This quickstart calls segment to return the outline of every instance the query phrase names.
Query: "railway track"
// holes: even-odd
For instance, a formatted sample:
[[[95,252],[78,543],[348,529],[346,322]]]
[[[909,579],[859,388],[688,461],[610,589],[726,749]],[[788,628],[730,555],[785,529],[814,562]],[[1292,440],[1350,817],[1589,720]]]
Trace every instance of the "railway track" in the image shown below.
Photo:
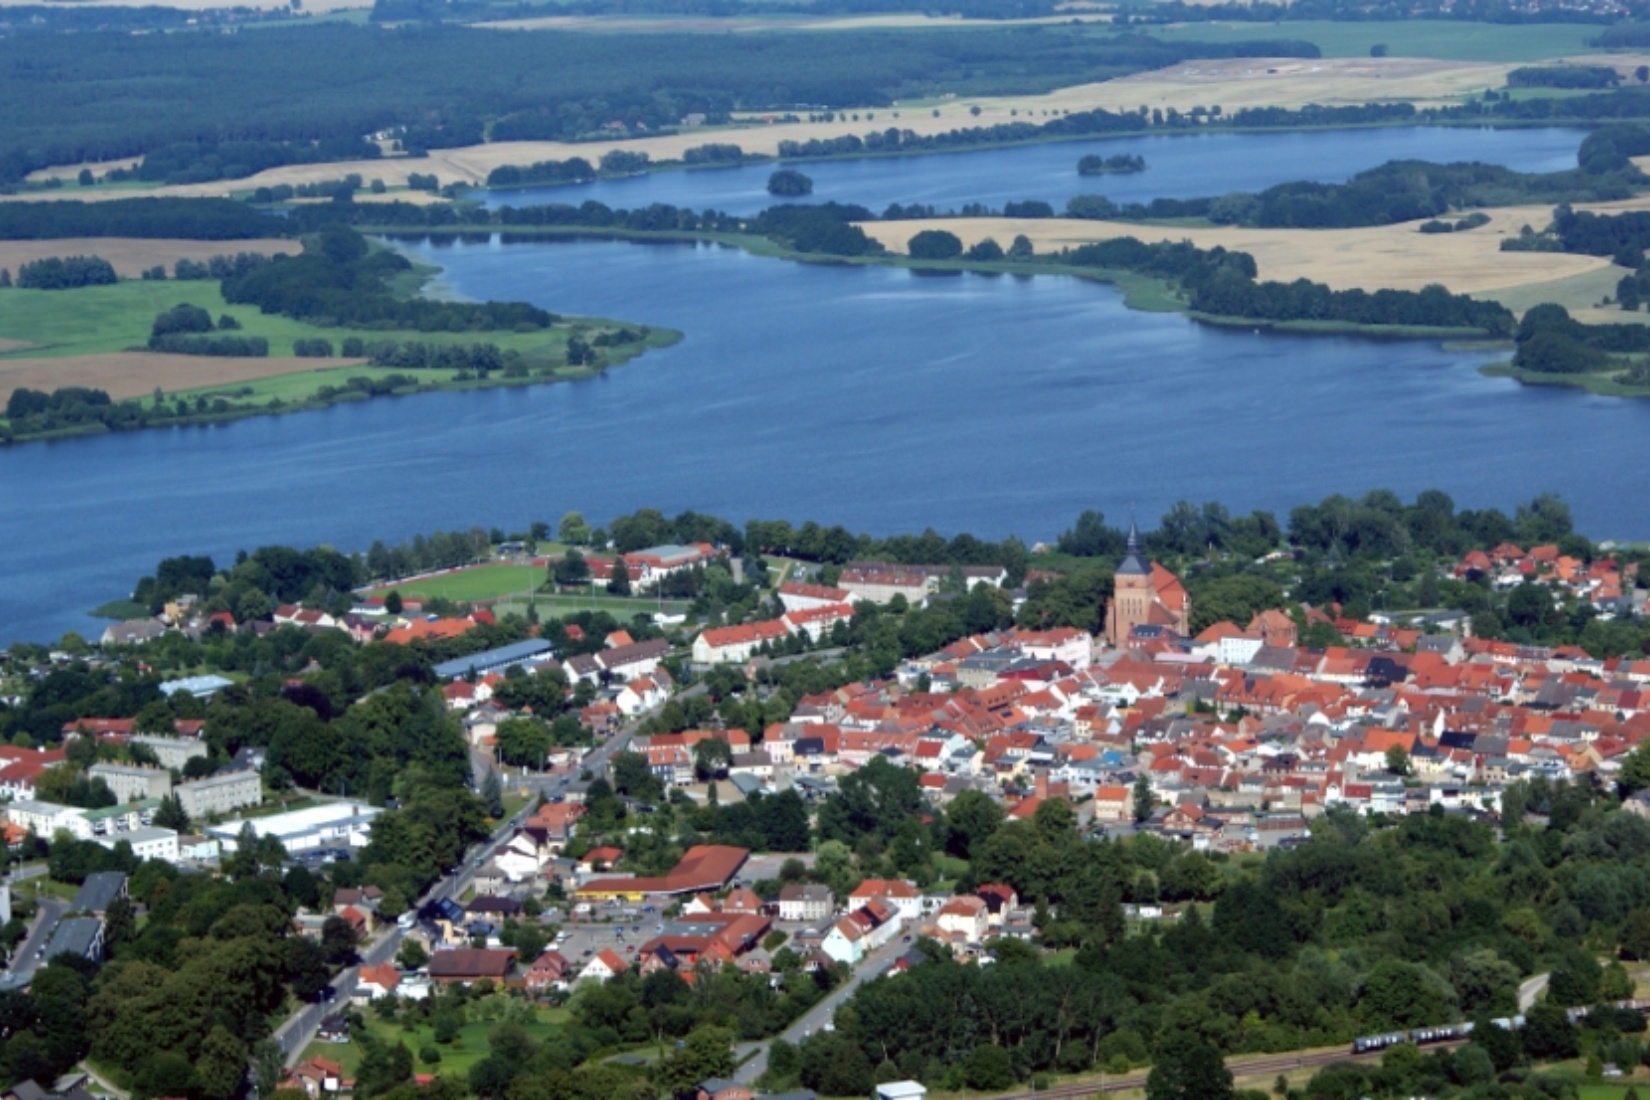
[[[1298,1053],[1261,1056],[1226,1060],[1226,1065],[1234,1077],[1287,1072],[1291,1070],[1322,1067],[1336,1062],[1378,1060],[1382,1052],[1378,1051],[1355,1055],[1344,1049],[1333,1049]],[[1045,1089],[1017,1091],[992,1095],[981,1100],[1076,1100],[1145,1087],[1148,1073],[1142,1072],[1052,1086]],[[1434,1047],[1450,1047],[1462,1045],[1463,1039],[1429,1044]]]

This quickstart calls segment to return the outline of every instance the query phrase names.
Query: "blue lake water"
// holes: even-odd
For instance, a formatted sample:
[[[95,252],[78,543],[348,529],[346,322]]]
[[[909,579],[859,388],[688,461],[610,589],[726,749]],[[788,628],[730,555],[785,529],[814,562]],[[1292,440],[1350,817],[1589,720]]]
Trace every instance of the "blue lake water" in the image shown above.
[[[1046,200],[1059,210],[1073,194],[1100,193],[1118,203],[1258,191],[1280,183],[1306,179],[1335,183],[1392,160],[1483,161],[1526,171],[1548,172],[1572,168],[1584,132],[1569,127],[1513,131],[1482,128],[1419,127],[1267,134],[1229,133],[1133,136],[951,153],[812,162],[796,166],[814,182],[813,195],[797,201],[859,203],[879,212],[892,203],[922,203],[948,210],[972,202],[998,207],[1007,201]],[[752,214],[779,201],[765,191],[773,163],[737,167],[661,172],[583,184],[482,193],[488,206],[598,201],[614,208],[634,208],[662,202],[699,211],[710,208],[738,215]],[[1090,152],[1105,156],[1136,153],[1147,160],[1146,172],[1083,177],[1076,172],[1077,159]]]
[[[1146,521],[1181,499],[1279,511],[1338,491],[1446,489],[1462,507],[1511,506],[1545,489],[1562,493],[1594,537],[1650,537],[1650,519],[1638,499],[1650,445],[1650,404],[1531,389],[1476,373],[1486,355],[1447,351],[1435,343],[1266,335],[1198,326],[1178,315],[1129,312],[1111,288],[1067,277],[934,276],[889,269],[783,263],[709,245],[646,245],[597,241],[417,245],[455,292],[474,298],[525,298],[550,308],[679,328],[687,340],[588,383],[378,400],[297,415],[0,449],[0,641],[54,638],[66,629],[99,630],[82,609],[119,594],[164,555],[207,552],[226,562],[239,547],[326,542],[347,550],[438,528],[524,525],[577,507],[598,523],[639,507],[820,520],[878,533],[922,529],[1048,540],[1091,506],[1119,518],[1133,501]]]

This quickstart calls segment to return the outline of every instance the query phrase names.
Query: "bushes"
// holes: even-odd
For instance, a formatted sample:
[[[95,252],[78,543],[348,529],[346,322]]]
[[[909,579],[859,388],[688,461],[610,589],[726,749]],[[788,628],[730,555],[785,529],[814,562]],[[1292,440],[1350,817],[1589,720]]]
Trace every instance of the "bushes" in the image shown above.
[[[159,314],[152,324],[151,339],[179,333],[199,333],[210,332],[214,326],[210,315],[205,309],[186,303],[182,303],[170,310]]]
[[[148,344],[150,350],[164,353],[192,355],[234,357],[267,357],[269,353],[268,339],[261,337],[227,336],[204,336],[175,334],[163,336],[152,336]]]
[[[25,288],[51,290],[114,284],[118,279],[110,262],[95,256],[73,256],[65,259],[52,257],[24,263],[20,266],[17,278],[17,286]]]
[[[504,165],[493,169],[486,178],[488,186],[493,187],[586,182],[596,179],[597,171],[588,161],[580,156],[560,161],[544,161],[525,166]]]
[[[951,260],[960,257],[962,253],[961,240],[955,235],[945,230],[923,230],[912,237],[908,244],[909,255],[914,259],[925,260]]]
[[[293,341],[293,353],[295,357],[306,358],[330,358],[333,354],[333,345],[326,339],[317,338],[313,339],[298,339]]]

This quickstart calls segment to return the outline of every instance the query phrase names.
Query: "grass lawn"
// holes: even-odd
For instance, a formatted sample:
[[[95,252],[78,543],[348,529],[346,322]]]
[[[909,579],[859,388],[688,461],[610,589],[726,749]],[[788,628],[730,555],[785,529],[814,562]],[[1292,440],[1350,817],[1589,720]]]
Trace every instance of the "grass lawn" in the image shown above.
[[[413,1052],[417,1072],[433,1072],[462,1080],[474,1064],[488,1055],[488,1034],[499,1024],[495,1021],[472,1021],[461,1026],[458,1038],[449,1045],[435,1044],[432,1027],[426,1025],[409,1029],[398,1022],[386,1021],[369,1008],[364,1013],[366,1028],[376,1039],[391,1044],[402,1042]],[[353,1042],[347,1044],[311,1043],[304,1051],[303,1058],[321,1057],[338,1062],[346,1076],[354,1076],[364,1054],[361,1043]],[[536,1007],[536,1022],[523,1025],[529,1036],[537,1042],[544,1042],[556,1035],[571,1016],[565,1008]],[[425,1065],[418,1056],[427,1045],[439,1051],[442,1059],[435,1065]]]
[[[1441,20],[1342,22],[1301,20],[1278,23],[1191,23],[1168,27],[1152,27],[1149,33],[1164,40],[1238,42],[1272,39],[1303,39],[1315,43],[1328,58],[1367,57],[1373,45],[1385,43],[1391,56],[1494,62],[1526,62],[1591,52],[1586,41],[1599,33],[1597,27],[1574,24],[1499,25]]]
[[[370,591],[369,595],[382,595],[393,589],[406,598],[428,599],[437,597],[463,602],[520,595],[534,590],[547,579],[546,570],[532,565],[488,564],[466,568],[442,575],[401,582]]]
[[[370,340],[414,340],[434,344],[468,344],[485,341],[532,358],[562,360],[569,331],[564,327],[538,332],[441,333],[397,332],[365,332],[321,327],[280,316],[265,315],[255,307],[225,303],[216,281],[157,281],[127,280],[112,285],[53,291],[12,288],[0,290],[0,337],[27,342],[35,346],[3,356],[11,358],[57,357],[121,351],[145,346],[156,314],[186,302],[207,310],[214,318],[228,313],[242,325],[239,335],[267,337],[272,356],[289,356],[294,339],[326,338],[336,346],[350,334]]]
[[[661,609],[660,601],[654,597],[619,597],[598,593],[571,595],[537,594],[533,600],[540,615],[556,617],[573,614],[580,611],[606,611],[621,620],[628,620],[638,614],[652,615]],[[526,615],[527,601],[518,598],[499,602],[492,607],[497,615],[513,614]],[[666,600],[663,604],[664,612],[675,613],[683,611],[687,605],[685,601]]]

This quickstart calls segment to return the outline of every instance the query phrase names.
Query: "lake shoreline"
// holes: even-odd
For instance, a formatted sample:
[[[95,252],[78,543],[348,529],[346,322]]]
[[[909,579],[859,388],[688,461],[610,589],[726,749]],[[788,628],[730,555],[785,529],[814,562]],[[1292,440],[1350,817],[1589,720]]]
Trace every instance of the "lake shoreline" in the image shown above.
[[[303,400],[291,401],[275,398],[263,404],[214,409],[142,423],[129,428],[112,428],[101,422],[73,425],[0,439],[0,447],[174,428],[204,427],[257,417],[310,412],[382,398],[414,396],[427,393],[476,391],[508,387],[540,386],[594,380],[639,358],[649,350],[673,346],[685,339],[685,334],[673,329],[647,326],[648,331],[635,343],[607,347],[610,359],[599,367],[553,369],[550,375],[504,377],[502,373],[483,379],[429,379],[376,394],[342,388],[324,397],[318,392]],[[317,371],[337,370],[340,384],[347,382],[351,374],[383,375],[387,372],[416,375],[418,369],[378,367],[365,364],[310,368]],[[209,387],[178,392],[175,396],[225,397],[231,387]],[[626,324],[593,318],[565,318],[575,324]]]
[[[617,240],[662,244],[704,243],[739,249],[759,257],[819,265],[885,267],[939,275],[969,273],[1016,276],[1057,275],[1070,276],[1110,285],[1122,292],[1125,306],[1142,312],[1177,312],[1196,322],[1222,328],[1246,328],[1283,334],[1349,336],[1376,339],[1473,341],[1489,338],[1483,330],[1468,328],[1364,324],[1336,321],[1290,321],[1215,315],[1193,310],[1172,291],[1168,281],[1126,270],[1085,267],[1055,262],[974,261],[970,260],[916,260],[898,253],[864,256],[838,256],[789,250],[765,237],[745,234],[681,230],[642,230],[588,226],[536,226],[485,230],[440,227],[410,231],[403,227],[362,227],[362,231],[394,240],[496,237],[502,242],[563,239]]]

